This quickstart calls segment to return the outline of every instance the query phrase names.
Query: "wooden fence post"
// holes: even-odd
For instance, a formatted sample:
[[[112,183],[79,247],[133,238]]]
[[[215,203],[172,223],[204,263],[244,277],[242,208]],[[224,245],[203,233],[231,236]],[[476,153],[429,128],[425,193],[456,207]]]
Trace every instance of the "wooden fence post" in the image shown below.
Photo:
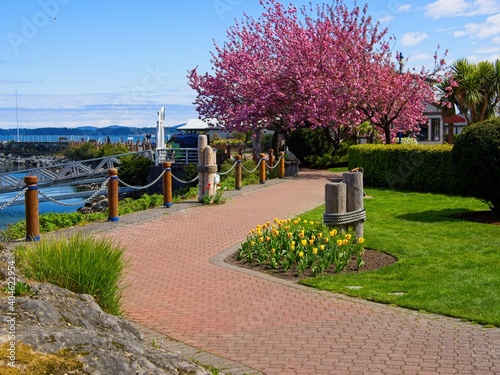
[[[206,135],[198,135],[198,171],[199,175],[198,184],[198,202],[203,202],[204,189],[206,185],[207,181],[205,181],[206,174],[201,171],[204,165],[204,151],[208,144],[208,140]]]
[[[347,212],[351,212],[363,209],[364,205],[363,200],[363,173],[357,172],[346,172],[342,174],[342,178],[343,182],[347,185]],[[352,223],[356,236],[359,238],[363,237],[364,227],[364,220],[360,220]]]
[[[25,195],[26,237],[26,241],[31,241],[36,242],[40,240],[39,219],[39,210],[38,187],[38,180],[37,176],[25,176],[24,179],[27,189]]]
[[[278,168],[278,178],[284,178],[285,176],[285,161],[284,152],[280,152],[279,154],[280,156],[280,160]]]
[[[242,188],[242,156],[240,155],[236,155],[235,158],[236,162],[235,171],[235,189],[237,190],[241,190]]]
[[[262,184],[264,184],[266,180],[266,162],[265,157],[266,159],[266,154],[262,153],[261,152],[260,157],[259,182]]]
[[[268,156],[269,163],[269,167],[272,171],[274,164],[274,151],[275,150],[271,149],[269,151],[269,158]]]
[[[118,170],[115,168],[108,168],[108,175],[110,179],[108,183],[108,221],[116,222],[119,221],[118,210]]]
[[[325,186],[325,218],[330,214],[341,214],[346,213],[346,197],[347,185],[344,183],[327,183]],[[331,228],[337,227],[337,229],[346,231],[347,227],[346,225],[330,225],[326,219],[325,224]]]
[[[162,165],[165,170],[165,172],[163,176],[163,205],[166,207],[170,207],[173,205],[172,200],[172,174],[171,163],[169,162],[163,162]]]

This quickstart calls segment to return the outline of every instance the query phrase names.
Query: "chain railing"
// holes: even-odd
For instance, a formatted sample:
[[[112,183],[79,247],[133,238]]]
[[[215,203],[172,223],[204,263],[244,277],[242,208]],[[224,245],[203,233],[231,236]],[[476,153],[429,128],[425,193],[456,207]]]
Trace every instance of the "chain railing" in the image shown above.
[[[25,194],[28,189],[26,186],[24,189],[20,191],[17,195],[10,200],[4,204],[0,206],[0,210],[2,210],[8,207],[14,203],[14,202]]]

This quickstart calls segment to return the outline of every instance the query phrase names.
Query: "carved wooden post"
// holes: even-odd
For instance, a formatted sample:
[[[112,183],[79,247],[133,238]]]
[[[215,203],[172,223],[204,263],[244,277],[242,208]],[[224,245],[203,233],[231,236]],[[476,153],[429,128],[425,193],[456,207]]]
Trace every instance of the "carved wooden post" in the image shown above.
[[[262,184],[264,184],[266,180],[266,162],[265,157],[266,159],[266,154],[262,153],[260,155],[259,178],[259,182]]]
[[[237,190],[241,190],[242,188],[242,156],[240,155],[236,155],[235,158],[236,162],[235,171],[235,189]]]
[[[346,213],[346,197],[347,185],[344,183],[329,183],[325,185],[325,209],[324,222],[328,227],[332,228],[336,228],[339,230],[346,230],[348,226],[335,224],[336,219],[331,218],[336,214],[342,214]]]
[[[279,155],[280,155],[280,159],[278,169],[278,178],[284,178],[285,176],[285,161],[284,152],[280,152]]]
[[[108,171],[108,175],[110,179],[108,183],[108,221],[116,222],[119,221],[118,210],[118,200],[119,202],[118,195],[118,170],[115,168],[109,168]]]
[[[163,176],[163,205],[166,207],[170,207],[173,205],[172,200],[172,174],[171,163],[169,162],[163,162],[162,165],[165,170],[165,172]]]
[[[364,206],[363,201],[363,174],[359,172],[346,172],[342,174],[342,178],[343,182],[347,185],[347,212],[351,212],[363,209]],[[356,236],[359,238],[363,237],[364,227],[364,220],[360,220],[352,223]]]
[[[217,170],[216,157],[216,153],[208,144],[206,135],[200,135],[198,139],[198,158],[199,156],[198,165],[199,178],[198,191],[198,201],[203,202],[204,195],[208,195],[210,198],[214,196],[215,190],[214,181]]]
[[[40,240],[39,221],[39,211],[38,188],[38,184],[37,186],[38,178],[35,176],[25,176],[24,179],[27,189],[25,195],[26,237],[26,241],[31,241],[36,242]]]
[[[204,189],[206,185],[205,174],[202,170],[204,163],[204,151],[208,144],[208,140],[206,135],[198,135],[198,170],[199,174],[198,187],[198,201],[203,202]]]

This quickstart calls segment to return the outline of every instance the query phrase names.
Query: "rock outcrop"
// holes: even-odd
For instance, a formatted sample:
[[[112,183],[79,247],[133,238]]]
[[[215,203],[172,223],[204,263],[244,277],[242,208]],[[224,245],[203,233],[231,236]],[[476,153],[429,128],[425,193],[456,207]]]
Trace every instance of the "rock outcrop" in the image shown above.
[[[41,283],[31,283],[29,289],[25,288],[25,296],[16,296],[13,303],[9,304],[8,293],[3,292],[0,296],[0,313],[3,317],[2,330],[0,334],[0,344],[14,341],[18,349],[27,344],[37,353],[70,353],[72,361],[81,362],[81,366],[63,373],[72,374],[114,375],[147,374],[194,374],[198,375],[211,374],[204,368],[158,348],[154,348],[152,344],[145,342],[141,333],[125,320],[103,312],[90,295],[76,294],[51,284]],[[8,264],[13,265],[12,255],[5,249],[0,256],[0,287],[3,291],[8,290],[9,282],[14,280],[8,272]],[[0,373],[9,368],[6,360],[0,356]],[[26,285],[21,276],[16,274],[16,282]],[[27,365],[17,361],[14,366],[23,366]],[[16,335],[13,341],[11,334]]]

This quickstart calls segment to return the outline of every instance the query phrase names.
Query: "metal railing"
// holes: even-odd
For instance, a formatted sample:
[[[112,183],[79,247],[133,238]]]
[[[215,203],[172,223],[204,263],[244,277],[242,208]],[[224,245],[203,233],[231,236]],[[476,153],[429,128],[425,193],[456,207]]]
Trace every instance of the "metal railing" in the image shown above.
[[[66,184],[77,179],[81,182],[85,179],[86,184],[100,179],[107,174],[109,168],[118,168],[120,164],[120,158],[124,156],[140,154],[153,160],[153,153],[149,150],[134,152],[93,159],[64,163],[18,171],[5,173],[0,173],[0,193],[15,191],[24,187],[24,176],[37,176],[39,186],[47,186],[59,184]]]
[[[187,165],[188,164],[198,164],[198,148],[157,148],[155,151],[155,164],[159,165],[163,162],[168,162]]]

